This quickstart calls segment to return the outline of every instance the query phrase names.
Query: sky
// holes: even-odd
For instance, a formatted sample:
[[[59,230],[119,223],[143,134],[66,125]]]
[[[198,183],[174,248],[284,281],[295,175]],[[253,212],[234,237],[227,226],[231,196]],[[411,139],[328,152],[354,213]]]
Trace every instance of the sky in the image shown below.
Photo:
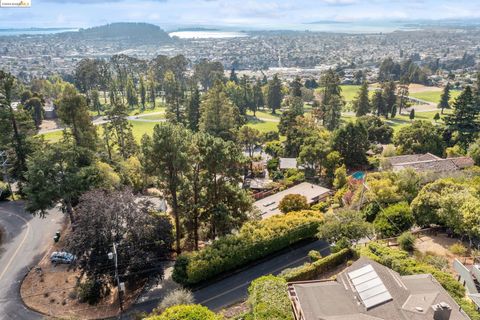
[[[361,21],[384,20],[390,21],[427,19],[427,20],[480,18],[480,0],[314,0],[103,0],[32,0],[32,8],[0,8],[0,28],[51,27],[89,27],[114,22],[146,22],[156,24],[168,30],[174,29],[180,26],[225,26],[264,29],[287,29],[291,26],[317,21]]]

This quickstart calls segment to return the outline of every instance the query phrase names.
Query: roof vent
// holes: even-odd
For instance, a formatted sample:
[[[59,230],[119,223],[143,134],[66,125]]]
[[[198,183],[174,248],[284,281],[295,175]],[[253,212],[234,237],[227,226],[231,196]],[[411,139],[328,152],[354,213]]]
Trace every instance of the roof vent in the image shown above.
[[[434,310],[434,320],[449,320],[451,315],[452,310],[450,306],[447,303],[443,302],[438,303],[440,304],[432,305],[432,309]]]

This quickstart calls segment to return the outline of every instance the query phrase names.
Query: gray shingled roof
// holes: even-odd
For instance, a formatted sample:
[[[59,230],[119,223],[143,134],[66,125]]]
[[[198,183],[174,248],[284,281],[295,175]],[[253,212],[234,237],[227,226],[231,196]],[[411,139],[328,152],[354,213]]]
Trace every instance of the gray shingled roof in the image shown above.
[[[296,282],[289,284],[289,292],[292,300],[296,301],[304,315],[304,320],[320,320],[355,319],[376,320],[380,319],[391,320],[433,320],[433,310],[431,306],[445,301],[452,309],[450,320],[465,320],[470,318],[460,311],[459,307],[433,276],[426,274],[422,275],[402,276],[388,268],[367,258],[361,257],[348,268],[336,277],[336,281],[324,281]],[[392,300],[366,310],[348,277],[349,272],[359,269],[369,264],[372,266],[393,298]]]

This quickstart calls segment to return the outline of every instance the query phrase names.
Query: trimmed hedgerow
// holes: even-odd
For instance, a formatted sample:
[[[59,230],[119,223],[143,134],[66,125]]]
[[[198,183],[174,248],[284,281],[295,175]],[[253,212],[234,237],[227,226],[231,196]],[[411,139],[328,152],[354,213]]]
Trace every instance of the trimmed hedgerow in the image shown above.
[[[299,241],[315,237],[318,227],[323,221],[323,215],[316,211],[305,211],[293,212],[283,215],[277,215],[261,221],[254,221],[246,223],[236,235],[229,235],[216,241],[211,245],[199,251],[180,255],[175,264],[172,278],[177,282],[186,285],[193,285],[212,278],[222,273],[234,270],[256,260],[283,249]]]
[[[360,254],[386,266],[403,275],[422,274],[432,274],[435,278],[460,306],[469,317],[473,320],[480,320],[480,313],[474,309],[475,307],[472,302],[465,297],[465,288],[456,280],[452,274],[440,270],[423,262],[418,261],[411,257],[406,251],[390,248],[380,244],[372,242],[366,247],[359,249]]]
[[[287,282],[309,280],[317,278],[322,274],[347,261],[353,257],[353,252],[350,248],[345,248],[336,253],[330,255],[320,259],[312,263],[306,264],[302,266],[295,268],[289,270],[286,274],[282,274],[282,276]]]
[[[221,320],[222,318],[211,311],[207,308],[203,306],[199,305],[178,305],[166,309],[163,313],[157,316],[148,317],[147,320]]]
[[[293,315],[287,291],[287,282],[282,278],[271,275],[263,276],[253,281],[248,288],[249,297],[248,302],[251,308],[250,318],[257,320],[293,320]]]

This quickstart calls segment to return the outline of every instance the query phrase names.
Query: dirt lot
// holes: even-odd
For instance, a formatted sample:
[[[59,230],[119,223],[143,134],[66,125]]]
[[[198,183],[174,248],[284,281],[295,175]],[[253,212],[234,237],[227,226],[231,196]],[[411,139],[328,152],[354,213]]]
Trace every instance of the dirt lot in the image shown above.
[[[425,253],[430,252],[436,254],[436,255],[445,257],[449,262],[449,266],[451,271],[453,271],[452,266],[453,262],[456,258],[460,260],[463,264],[470,265],[474,263],[471,257],[465,257],[456,255],[452,253],[449,249],[450,246],[460,241],[457,239],[447,237],[446,234],[439,234],[436,236],[423,236],[417,240],[416,245],[415,244],[417,250],[425,254]],[[465,246],[467,244],[462,244]]]
[[[51,252],[61,250],[62,244],[60,243],[51,247],[36,268],[32,269],[23,281],[20,289],[22,298],[25,304],[30,308],[39,312],[56,318],[61,317],[66,318],[75,316],[75,319],[95,319],[116,316],[119,311],[118,293],[116,288],[111,288],[111,293],[97,304],[93,306],[86,303],[80,303],[76,298],[75,286],[80,276],[79,272],[74,270],[66,265],[54,265],[50,263],[49,258]],[[139,284],[134,288],[127,288],[127,293],[124,298],[124,305],[125,309],[129,307],[140,293],[144,284]]]
[[[410,84],[409,87],[409,92],[412,93],[424,92],[433,91],[442,91],[443,89],[439,87],[429,86],[427,86],[419,84]]]

